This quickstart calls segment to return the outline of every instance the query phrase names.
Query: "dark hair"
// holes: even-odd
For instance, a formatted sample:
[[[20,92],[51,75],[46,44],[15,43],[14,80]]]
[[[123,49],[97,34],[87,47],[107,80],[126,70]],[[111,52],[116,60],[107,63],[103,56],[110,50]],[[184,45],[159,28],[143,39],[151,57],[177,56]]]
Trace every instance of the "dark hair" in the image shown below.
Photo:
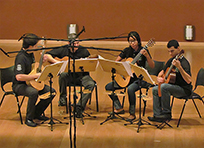
[[[24,49],[30,48],[28,47],[30,46],[34,46],[36,43],[37,45],[37,43],[40,39],[37,35],[30,33],[28,33],[23,36],[23,41],[22,45]]]
[[[132,31],[128,34],[128,38],[127,39],[129,43],[129,38],[131,37],[136,38],[138,42],[138,46],[141,47],[141,40],[139,35],[136,31]]]
[[[170,40],[167,45],[167,48],[171,48],[172,46],[177,49],[179,46],[179,44],[177,40]]]

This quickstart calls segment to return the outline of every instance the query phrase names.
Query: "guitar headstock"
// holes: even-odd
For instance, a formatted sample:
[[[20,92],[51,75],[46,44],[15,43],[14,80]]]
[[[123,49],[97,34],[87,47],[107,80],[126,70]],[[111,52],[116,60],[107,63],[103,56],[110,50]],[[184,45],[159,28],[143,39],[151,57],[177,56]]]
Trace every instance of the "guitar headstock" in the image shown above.
[[[183,48],[175,58],[175,59],[179,59],[182,55],[183,57],[184,52]]]
[[[145,49],[149,47],[150,47],[154,46],[155,42],[155,39],[153,38],[151,38],[145,46]]]

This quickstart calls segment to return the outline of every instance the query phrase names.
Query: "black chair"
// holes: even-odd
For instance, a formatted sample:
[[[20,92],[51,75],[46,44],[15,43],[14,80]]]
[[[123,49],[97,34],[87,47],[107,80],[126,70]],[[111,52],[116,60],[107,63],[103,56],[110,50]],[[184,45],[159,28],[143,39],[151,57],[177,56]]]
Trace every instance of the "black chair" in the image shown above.
[[[191,95],[186,97],[179,98],[179,99],[183,99],[185,100],[184,103],[179,119],[177,125],[178,128],[185,108],[186,104],[189,99],[192,100],[193,103],[200,118],[201,118],[201,115],[197,106],[194,99],[197,99],[203,102],[204,105],[203,97],[204,99],[204,96],[201,97],[197,92],[196,94],[196,92],[198,88],[198,86],[199,86],[203,87],[204,85],[204,68],[201,68],[198,73],[197,76],[195,86],[193,90]],[[173,106],[174,96],[172,99],[171,107]]]
[[[18,110],[17,113],[19,113],[21,124],[23,124],[21,112],[21,108],[20,110],[22,104],[25,97],[24,95],[21,102],[19,105],[19,100],[17,95],[12,91],[12,87],[10,90],[5,89],[5,85],[9,83],[13,84],[12,83],[12,81],[14,74],[14,66],[10,66],[12,67],[4,68],[0,68],[0,74],[1,84],[1,88],[4,93],[0,103],[0,107],[1,106],[3,102],[6,95],[14,95],[16,99],[17,103]]]

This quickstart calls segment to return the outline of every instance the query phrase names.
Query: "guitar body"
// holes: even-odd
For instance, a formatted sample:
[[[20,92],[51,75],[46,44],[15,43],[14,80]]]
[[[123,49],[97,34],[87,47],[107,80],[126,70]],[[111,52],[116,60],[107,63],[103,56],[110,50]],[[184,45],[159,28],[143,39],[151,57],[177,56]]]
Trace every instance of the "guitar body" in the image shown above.
[[[32,81],[26,81],[26,84],[31,86],[38,90],[38,91],[43,89],[44,87],[44,82],[37,82],[34,80],[30,80]],[[37,72],[38,66],[39,68],[39,63],[37,62],[33,64],[32,67],[33,67],[31,73],[30,71],[29,75],[36,74]]]
[[[129,84],[131,77],[129,76],[124,76],[117,74],[116,73],[115,80],[119,85],[119,86],[124,87],[125,87]],[[132,58],[128,58],[128,59],[125,60],[128,61],[131,63],[133,60]],[[133,74],[133,71],[132,72]]]

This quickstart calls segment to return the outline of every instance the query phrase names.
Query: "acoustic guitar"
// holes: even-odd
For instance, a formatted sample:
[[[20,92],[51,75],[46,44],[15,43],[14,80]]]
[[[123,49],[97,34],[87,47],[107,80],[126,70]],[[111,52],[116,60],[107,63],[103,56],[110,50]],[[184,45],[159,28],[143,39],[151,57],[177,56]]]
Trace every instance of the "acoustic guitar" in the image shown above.
[[[166,83],[174,84],[176,80],[176,77],[175,66],[171,64],[171,66],[167,68],[163,77],[164,77],[164,83]],[[184,50],[181,50],[178,55],[175,56],[177,57],[173,58],[176,60],[183,56],[184,52]],[[161,97],[162,96],[161,91],[161,84],[163,84],[163,83],[159,83],[158,86],[158,96]]]
[[[115,80],[121,87],[125,87],[129,84],[130,80],[131,77],[129,76],[124,76],[117,74],[116,73]],[[133,58],[127,58],[126,61],[128,61],[133,64],[134,64],[138,61],[142,54],[140,51],[133,60]],[[149,40],[148,43],[142,48],[146,50],[148,47],[152,47],[155,43],[155,41],[153,38]]]
[[[43,62],[43,58],[45,51],[46,50],[42,50],[42,52],[41,57],[39,62],[40,63],[36,62],[32,64],[32,69],[30,73],[28,74],[31,75],[38,73],[41,73],[43,68],[44,68],[42,64]],[[38,91],[43,89],[44,87],[44,81],[38,82],[34,81],[36,80],[32,80],[30,81],[26,81],[26,84],[31,86],[38,90]],[[43,47],[45,47],[45,42],[43,39]]]
[[[55,57],[54,59],[58,60],[58,61],[66,61],[69,60],[69,57],[68,56],[66,56],[62,58]],[[94,54],[89,56],[89,57],[86,58],[98,58],[98,55]],[[70,59],[72,59],[70,58]]]

